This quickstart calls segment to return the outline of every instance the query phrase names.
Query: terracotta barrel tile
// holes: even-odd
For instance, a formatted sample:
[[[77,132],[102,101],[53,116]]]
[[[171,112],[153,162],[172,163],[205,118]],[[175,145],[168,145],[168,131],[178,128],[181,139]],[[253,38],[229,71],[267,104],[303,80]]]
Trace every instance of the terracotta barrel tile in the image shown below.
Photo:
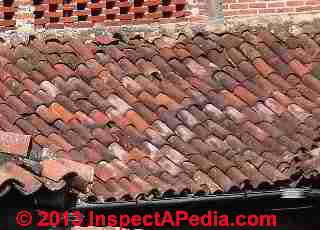
[[[25,89],[23,85],[24,84],[22,84],[15,79],[11,78],[8,78],[4,83],[8,89],[9,90],[15,95],[18,96],[22,93]]]
[[[302,80],[304,84],[308,87],[312,89],[318,93],[320,93],[320,81],[313,76],[311,75],[307,75],[302,79],[304,80]]]
[[[264,163],[260,168],[259,170],[265,175],[274,183],[280,185],[284,185],[288,184],[289,180],[289,178],[273,167],[269,164],[268,163]]]
[[[87,141],[83,139],[80,135],[72,130],[69,130],[65,132],[64,131],[62,135],[69,143],[77,148],[80,148],[86,145],[87,143]]]
[[[39,91],[35,93],[35,95],[41,102],[42,100],[42,103],[48,106],[54,101],[54,98],[52,97],[44,91],[43,90],[39,90]]]
[[[177,60],[175,59],[173,59],[168,62],[171,67],[174,71],[175,72],[179,75],[182,76],[186,76],[184,77],[189,78],[193,76],[193,73],[187,68],[186,67],[186,66]]]
[[[232,106],[236,108],[242,110],[240,109],[246,106],[246,104],[244,102],[234,95],[228,91],[226,90],[222,90],[224,91],[221,91],[222,96],[223,94],[224,104],[226,106]]]
[[[150,142],[155,146],[158,148],[160,148],[167,143],[163,136],[161,136],[161,133],[156,131],[152,129],[147,129],[145,132],[146,137],[147,137],[149,142]]]
[[[264,77],[268,77],[270,74],[274,72],[274,69],[266,63],[263,59],[259,58],[258,58],[254,60],[254,64],[256,68]]]
[[[188,127],[192,129],[195,125],[199,124],[199,122],[191,113],[186,110],[181,110],[177,115],[179,119],[185,123]]]
[[[265,176],[258,172],[258,170],[252,165],[248,162],[245,162],[241,168],[241,171],[245,173],[247,175],[251,182],[254,188],[259,188],[270,187],[270,180],[268,180]]]
[[[304,110],[300,107],[295,104],[292,104],[288,106],[288,111],[293,115],[299,120],[302,122],[310,116],[312,116],[312,115]]]
[[[143,89],[142,86],[131,78],[129,77],[124,77],[121,82],[122,82],[122,83],[127,90],[134,95],[137,96],[138,96],[140,92],[141,93]]]
[[[234,89],[234,94],[239,97],[246,102],[249,106],[253,106],[257,102],[258,98],[253,94],[245,88],[241,86],[239,86]]]
[[[192,59],[190,58],[186,58],[183,63],[185,64],[187,68],[191,71],[193,75],[201,79],[209,78],[210,76],[208,72],[207,72],[205,68],[198,63]]]
[[[171,82],[164,80],[159,84],[161,84],[161,88],[165,94],[166,93],[169,96],[173,98],[174,100],[178,102],[182,102],[184,98],[188,97],[187,96],[186,94],[173,84]]]
[[[208,104],[204,107],[203,111],[210,117],[215,121],[220,121],[224,119],[225,117],[225,116],[222,111],[217,108],[213,105],[212,104]]]
[[[253,107],[253,110],[257,112],[258,115],[262,120],[272,123],[275,118],[276,118],[276,114],[271,111],[271,110],[261,103],[257,103],[257,105]]]
[[[113,94],[111,94],[107,99],[108,102],[117,109],[120,113],[121,114],[123,115],[129,110],[133,108],[127,104],[127,103],[117,96]]]
[[[21,116],[15,111],[5,104],[1,104],[0,109],[0,113],[4,116],[5,116],[8,121],[12,124],[14,124],[16,120],[20,118]]]
[[[55,114],[56,117],[61,118],[64,122],[68,123],[70,120],[74,118],[74,115],[64,108],[64,107],[57,103],[53,103],[49,108],[49,112]]]
[[[230,76],[226,74],[223,72],[218,72],[214,75],[214,80],[215,78],[219,85],[223,85],[227,90],[232,91],[240,84]]]
[[[242,113],[235,109],[235,108],[227,106],[225,110],[225,114],[232,120],[236,123],[238,124],[242,124],[243,123],[247,120],[248,120],[248,119],[245,114]]]
[[[215,167],[211,169],[209,173],[210,176],[213,180],[214,181],[222,187],[224,191],[228,192],[231,191],[239,190],[239,189],[235,183],[227,176],[220,170],[217,168]]]
[[[244,189],[250,186],[250,182],[249,178],[245,175],[236,167],[231,167],[226,173],[227,176],[238,185],[240,189]]]
[[[245,61],[239,64],[239,70],[246,76],[251,79],[252,78],[254,78],[258,73],[254,66],[252,65],[248,62]]]
[[[307,68],[307,67],[297,60],[295,59],[296,60],[292,60],[289,64],[290,68],[297,74],[298,74],[298,76],[302,78],[305,75],[311,71]]]
[[[1,173],[3,178],[2,180],[2,184],[9,180],[13,179],[19,182],[22,186],[21,190],[24,194],[29,195],[39,190],[42,185],[40,181],[35,178],[33,174],[18,166],[12,162],[8,162],[3,166],[2,167],[2,173]]]
[[[80,154],[79,152],[77,152],[77,156],[73,156],[74,161],[75,160],[79,159],[79,157],[83,157],[83,159],[82,160],[86,162],[84,163],[93,162],[94,164],[99,162],[104,159],[103,155],[99,152],[98,152],[90,146],[89,147],[85,147],[80,150]]]
[[[248,133],[243,133],[241,137],[242,142],[246,143],[248,146],[250,148],[254,150],[259,154],[260,154],[265,151],[266,151],[267,146],[260,142],[254,137]]]
[[[204,94],[207,94],[212,90],[214,89],[209,85],[207,84],[203,81],[197,78],[192,78],[188,79],[188,80],[192,86],[196,88],[199,91]]]
[[[176,127],[175,132],[184,142],[189,142],[192,138],[196,137],[195,133],[194,133],[189,129],[186,127],[182,125],[180,125]]]
[[[210,192],[213,193],[221,192],[223,189],[218,185],[207,175],[200,171],[198,171],[194,174],[193,179],[199,186],[208,186]]]
[[[21,114],[25,114],[25,115],[33,113],[34,111],[33,109],[29,107],[22,101],[17,97],[13,96],[11,96],[7,98],[7,102],[11,108],[15,109],[16,110],[18,114],[23,115]]]
[[[48,136],[49,140],[50,140],[54,143],[61,147],[67,152],[71,151],[74,147],[75,146],[70,145],[64,138],[54,133]]]
[[[35,95],[33,95],[27,91],[24,91],[20,96],[21,100],[26,104],[34,109],[36,109],[40,106],[44,104],[45,104],[45,102],[37,96]]]
[[[129,121],[130,122],[141,132],[145,132],[143,131],[149,127],[149,126],[147,122],[138,114],[135,111],[131,110],[127,112],[126,117]]]
[[[135,161],[139,161],[148,156],[148,154],[135,147],[136,148],[131,149],[129,152],[128,157],[128,161],[135,160]]]
[[[269,98],[265,101],[265,105],[269,108],[275,113],[279,116],[284,112],[286,111],[286,108],[284,107],[279,103],[275,100],[271,98]]]
[[[239,48],[240,48],[240,49],[244,54],[247,57],[252,61],[256,59],[257,58],[261,57],[261,54],[253,47],[255,46],[253,46],[248,43],[242,43]]]
[[[243,54],[235,48],[232,48],[227,50],[228,55],[232,60],[235,64],[239,64],[243,61],[246,61],[247,60],[245,56],[243,56]]]
[[[0,131],[1,135],[0,136],[1,138],[0,143],[1,147],[1,151],[10,154],[19,155],[26,156],[26,155],[28,152],[31,139],[31,136],[27,135],[23,135],[14,133]]]
[[[205,140],[206,143],[210,145],[214,146],[217,152],[222,154],[229,150],[230,148],[231,147],[227,144],[228,143],[221,140],[214,136],[211,136]]]
[[[27,120],[22,119],[18,119],[15,123],[16,123],[16,125],[20,128],[26,133],[29,135],[35,136],[39,134],[40,134],[39,130],[35,127],[30,124]]]
[[[128,153],[123,147],[118,144],[118,143],[115,142],[113,143],[112,144],[108,146],[108,154],[116,157],[120,160],[122,161],[126,161],[130,158],[128,158]]]

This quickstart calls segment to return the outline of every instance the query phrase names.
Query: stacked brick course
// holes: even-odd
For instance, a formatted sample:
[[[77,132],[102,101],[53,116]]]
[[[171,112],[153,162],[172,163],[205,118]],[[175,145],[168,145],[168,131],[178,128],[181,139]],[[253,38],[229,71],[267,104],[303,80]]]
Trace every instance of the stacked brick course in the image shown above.
[[[36,27],[57,28],[63,28],[67,26],[74,27],[91,27],[96,23],[115,24],[138,23],[147,23],[165,19],[170,19],[188,16],[190,14],[184,9],[187,3],[186,0],[163,0],[161,3],[160,0],[136,0],[132,1],[124,0],[62,0],[37,0],[37,3],[34,2],[35,6],[34,14]]]
[[[224,13],[225,17],[252,15],[257,15],[280,14],[296,13],[311,12],[315,12],[320,11],[320,0],[305,0],[307,1],[301,0],[279,0],[281,1],[275,0],[270,1],[252,0],[224,0]]]
[[[2,0],[0,6],[0,27],[11,27],[15,25],[16,23],[15,19],[16,3],[14,0]]]
[[[0,28],[17,27],[28,25],[38,28],[91,27],[98,23],[104,25],[146,24],[154,22],[160,22],[164,23],[171,22],[175,22],[190,16],[208,16],[210,9],[213,10],[216,5],[214,0],[2,0],[0,3],[0,10],[1,14],[0,21]],[[278,14],[320,12],[320,0],[223,0],[224,17],[266,15]]]

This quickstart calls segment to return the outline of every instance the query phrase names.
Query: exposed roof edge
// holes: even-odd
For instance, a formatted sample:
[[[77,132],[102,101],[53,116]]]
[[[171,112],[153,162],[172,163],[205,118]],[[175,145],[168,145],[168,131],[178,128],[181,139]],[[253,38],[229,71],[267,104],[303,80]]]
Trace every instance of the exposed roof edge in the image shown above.
[[[120,35],[126,38],[130,39],[130,37],[141,36],[148,40],[152,40],[162,35],[169,36],[176,39],[181,33],[191,37],[199,32],[208,31],[220,34],[235,32],[240,32],[248,30],[254,30],[267,29],[273,32],[277,36],[292,35],[296,36],[305,33],[310,33],[310,29],[314,33],[319,33],[319,18],[316,14],[306,13],[292,15],[288,14],[280,15],[282,14],[247,17],[234,17],[226,19],[223,24],[216,24],[211,22],[205,17],[200,17],[190,21],[175,23],[170,23],[162,24],[156,23],[145,25],[129,25],[105,27],[83,28],[76,29],[72,28],[44,30],[26,30],[23,28],[20,30],[8,31],[0,32],[0,36],[1,40],[7,43],[8,41],[16,45],[20,43],[27,44],[29,40],[35,37],[39,37],[45,39],[48,37],[55,37],[59,38],[67,36],[68,37],[79,38],[86,41],[93,40],[99,35],[106,35],[111,36],[116,34],[116,36]]]
[[[74,207],[70,209],[74,210],[80,210],[84,211],[104,209],[111,210],[127,210],[131,208],[151,208],[149,207],[159,208],[185,205],[200,204],[205,204],[209,202],[215,202],[236,201],[264,199],[270,198],[291,199],[320,199],[320,189],[304,188],[287,188],[285,189],[264,191],[246,192],[227,194],[226,193],[222,194],[201,196],[184,197],[174,198],[167,198],[147,201],[143,200],[129,201],[109,202],[101,203],[98,202],[94,203],[84,203],[78,204]]]

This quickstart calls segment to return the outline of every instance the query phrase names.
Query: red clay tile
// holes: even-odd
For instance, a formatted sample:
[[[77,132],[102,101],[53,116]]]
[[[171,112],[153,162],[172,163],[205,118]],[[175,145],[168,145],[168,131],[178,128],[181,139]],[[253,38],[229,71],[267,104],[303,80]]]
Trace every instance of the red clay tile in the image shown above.
[[[39,134],[40,134],[39,130],[30,124],[27,120],[23,119],[18,119],[15,123],[16,125],[26,133],[29,135],[35,136]]]
[[[12,133],[0,131],[0,145],[1,151],[5,153],[17,155],[26,156],[29,150],[30,140],[31,142],[31,136],[27,135],[23,135],[15,133]]]
[[[58,160],[46,160],[41,162],[42,167],[43,165],[42,175],[55,181],[59,181],[65,177],[73,173],[75,173],[79,176],[86,182],[88,183],[93,181],[94,172],[92,167],[88,165],[83,164],[69,160],[65,159],[60,159]]]
[[[193,76],[192,72],[183,65],[182,63],[175,59],[173,59],[168,62],[171,67],[174,71],[175,72],[180,75],[185,77],[188,78]]]
[[[256,68],[264,77],[268,77],[270,74],[274,72],[274,69],[267,64],[262,58],[258,58],[254,60],[254,64]]]
[[[245,88],[241,86],[237,86],[234,90],[234,94],[243,100],[250,106],[252,106],[256,104],[258,98],[253,94]]]
[[[30,114],[34,112],[34,110],[30,108],[25,104],[18,98],[14,96],[10,96],[9,98],[8,96],[7,102],[10,106],[12,108],[16,110],[20,115],[24,114],[25,115]]]
[[[103,199],[134,197],[138,194],[150,191],[157,185],[162,192],[189,190],[193,192],[204,191],[208,192],[233,191],[249,188],[265,188],[269,186],[288,186],[291,181],[280,172],[293,172],[298,164],[292,159],[298,155],[301,162],[314,156],[308,152],[315,144],[318,134],[320,84],[315,70],[308,74],[318,61],[310,55],[318,49],[307,35],[301,40],[303,44],[294,47],[296,52],[291,52],[269,32],[254,34],[248,31],[241,34],[227,34],[221,35],[210,33],[199,34],[192,39],[181,35],[178,39],[162,38],[147,42],[140,38],[128,43],[115,41],[104,47],[98,47],[96,42],[84,42],[76,40],[66,43],[49,40],[47,44],[34,46],[33,40],[27,45],[19,46],[17,54],[10,54],[14,64],[5,64],[0,82],[0,130],[33,135],[32,152],[41,152],[45,146],[59,158],[76,160],[96,167],[96,195],[100,194]],[[88,182],[79,184],[79,176],[72,179],[62,180],[66,175],[78,175],[73,164],[54,163],[60,170],[54,167],[47,169],[53,185],[48,185],[49,178],[36,177],[50,189],[61,188],[67,184],[72,188],[86,190]],[[31,59],[20,59],[30,51],[19,53],[20,46],[32,51]],[[38,186],[30,186],[28,191],[34,191]],[[34,71],[28,68],[38,62]],[[310,167],[310,171],[317,173],[317,169]],[[8,61],[0,59],[0,65]],[[24,181],[32,181],[27,176]],[[103,165],[96,166],[103,160]]]
[[[23,84],[22,84],[15,79],[12,78],[8,78],[4,83],[9,90],[15,95],[18,96],[25,90],[23,86]]]
[[[3,165],[1,169],[3,177],[1,182],[4,184],[10,180],[14,180],[18,181],[18,183],[22,185],[22,188],[20,189],[25,195],[29,195],[34,193],[39,190],[42,185],[40,181],[35,178],[33,174],[18,166],[12,162],[8,162]]]
[[[232,48],[227,51],[227,52],[229,56],[235,64],[239,64],[243,61],[246,61],[247,60],[245,56],[243,56],[243,54],[235,48]]]
[[[56,144],[57,145],[61,147],[67,152],[71,151],[71,150],[75,147],[71,145],[67,142],[66,141],[63,137],[56,135],[58,134],[53,133],[48,136],[49,140]]]
[[[94,56],[90,49],[84,44],[79,40],[75,40],[75,39],[68,44],[82,57],[86,60],[88,60],[94,58]]]
[[[254,66],[252,65],[248,62],[245,61],[239,64],[239,69],[243,74],[249,78],[255,78],[256,75],[258,75],[258,73]]]
[[[64,108],[64,107],[57,103],[53,103],[49,108],[49,113],[53,113],[56,117],[61,119],[66,123],[68,123],[73,117],[74,119],[74,115]]]
[[[243,43],[240,45],[240,49],[244,54],[244,55],[250,59],[252,61],[256,59],[257,58],[261,57],[261,55],[253,46],[248,43]]]
[[[299,77],[305,77],[303,76],[310,72],[310,68],[309,70],[305,65],[301,64],[298,60],[292,60],[289,64],[290,68],[297,74],[298,74]]]
[[[240,109],[246,106],[246,105],[243,101],[228,91],[226,90],[222,90],[221,93],[223,96],[223,100],[225,101],[223,101],[225,106],[234,106],[236,108],[242,110]]]
[[[271,98],[269,98],[265,101],[265,105],[275,113],[280,116],[282,113],[286,111],[286,108],[284,107],[279,103],[275,100]]]
[[[108,46],[105,51],[108,54],[114,59],[117,61],[118,61],[122,58],[125,57],[125,54],[115,46],[111,45],[112,46]]]

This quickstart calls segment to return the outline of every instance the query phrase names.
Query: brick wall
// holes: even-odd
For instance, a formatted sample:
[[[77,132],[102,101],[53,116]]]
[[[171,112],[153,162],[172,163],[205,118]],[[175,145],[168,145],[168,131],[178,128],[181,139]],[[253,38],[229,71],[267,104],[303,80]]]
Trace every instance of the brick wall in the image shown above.
[[[252,15],[256,15],[279,14],[298,13],[309,12],[315,12],[320,11],[320,0],[274,0],[270,1],[252,0],[224,0],[224,13],[225,17],[236,16]]]
[[[208,16],[208,9],[216,9],[215,0],[0,0],[0,29],[12,27],[47,28],[86,27],[91,27],[97,24],[108,25],[139,24],[147,24],[153,22],[165,23],[170,22],[183,21],[187,17]],[[263,15],[314,12],[320,12],[320,0],[223,0],[224,17]]]
[[[187,0],[4,0],[0,1],[0,28],[27,25],[37,28],[54,28],[77,27],[91,27],[96,24],[111,25],[134,24],[145,24],[153,22],[161,22],[159,23],[173,22],[177,19],[188,17],[191,13],[187,9]]]

